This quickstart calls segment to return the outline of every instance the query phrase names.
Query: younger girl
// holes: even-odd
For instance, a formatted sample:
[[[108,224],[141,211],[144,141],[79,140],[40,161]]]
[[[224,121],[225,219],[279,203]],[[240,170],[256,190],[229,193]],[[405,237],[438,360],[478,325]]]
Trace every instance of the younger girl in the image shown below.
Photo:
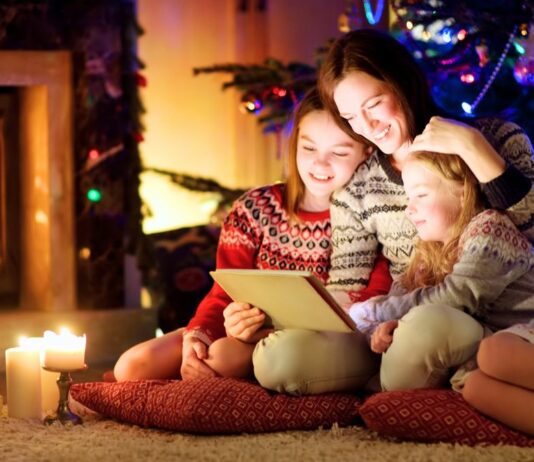
[[[329,207],[332,192],[346,183],[360,163],[366,158],[366,148],[339,129],[330,115],[324,109],[315,89],[305,97],[295,115],[289,155],[288,183],[265,186],[251,190],[236,201],[223,226],[217,252],[217,268],[241,268],[309,270],[325,283],[330,265],[330,230]],[[169,378],[180,377],[184,379],[216,376],[248,376],[251,371],[250,357],[256,341],[269,332],[260,329],[265,316],[258,309],[239,303],[234,303],[218,285],[214,284],[213,288],[201,303],[187,327],[137,345],[125,352],[119,359],[113,372],[118,380]],[[361,294],[364,299],[387,291],[391,282],[386,261],[379,259],[369,285]],[[226,311],[226,325],[222,311],[229,305]]]
[[[391,380],[389,364],[405,357],[403,375],[412,375],[405,388],[439,386],[447,378],[450,368],[460,365],[475,354],[480,340],[489,333],[520,323],[531,323],[534,316],[534,258],[529,241],[517,229],[506,214],[493,210],[484,210],[476,178],[458,156],[420,152],[411,154],[404,164],[402,175],[408,200],[407,215],[416,228],[419,238],[415,253],[406,271],[395,284],[389,296],[376,298],[351,306],[350,313],[360,329],[371,335],[371,349],[378,353],[385,352],[382,357],[381,381],[384,389]],[[515,327],[507,333],[503,331],[483,341],[478,355],[480,370],[468,376],[464,394],[475,407],[517,428],[533,433],[534,427],[529,410],[534,409],[534,349],[532,332],[525,327]],[[411,349],[416,348],[426,356],[424,366],[409,363],[407,359],[414,353]],[[427,311],[426,323],[414,326],[418,318],[414,313]],[[456,385],[461,387],[466,378],[459,373],[454,377]],[[418,332],[418,339],[406,339],[406,332]],[[450,312],[448,316],[440,315],[445,310]],[[456,319],[453,324],[443,320]]]

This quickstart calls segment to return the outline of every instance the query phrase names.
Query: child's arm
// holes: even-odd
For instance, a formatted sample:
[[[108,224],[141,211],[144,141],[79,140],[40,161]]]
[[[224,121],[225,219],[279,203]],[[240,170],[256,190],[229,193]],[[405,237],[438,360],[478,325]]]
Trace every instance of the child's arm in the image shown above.
[[[382,297],[371,299],[366,302],[354,304],[349,312],[359,329],[370,335],[380,322],[402,318],[412,307],[429,303],[443,303],[466,311],[475,316],[484,317],[488,306],[497,299],[508,285],[529,271],[532,263],[530,243],[515,227],[507,216],[495,211],[489,210],[476,216],[464,231],[460,256],[451,273],[437,286],[420,288],[403,295]]]
[[[260,242],[260,236],[261,232],[243,204],[244,197],[236,201],[223,224],[217,249],[216,268],[235,268],[250,269],[255,268],[255,261]],[[218,284],[214,283],[213,287],[199,305],[193,317],[188,324],[186,331],[199,338],[209,346],[213,341],[226,335],[224,324],[223,310],[233,301]]]

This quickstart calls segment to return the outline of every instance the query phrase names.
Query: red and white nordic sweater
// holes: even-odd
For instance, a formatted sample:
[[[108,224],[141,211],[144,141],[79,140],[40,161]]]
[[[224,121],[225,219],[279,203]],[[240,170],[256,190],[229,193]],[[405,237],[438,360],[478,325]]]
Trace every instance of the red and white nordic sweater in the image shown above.
[[[227,268],[310,271],[325,284],[330,266],[331,240],[330,211],[326,210],[321,212],[299,212],[301,222],[291,223],[283,205],[284,184],[276,184],[256,188],[246,193],[235,202],[223,225],[218,245],[216,265],[218,269]],[[199,338],[208,344],[225,335],[223,311],[232,300],[216,282],[210,291],[199,305],[186,330]],[[357,301],[362,301],[376,295],[387,294],[391,284],[387,260],[381,256],[377,260],[368,287],[358,293]]]

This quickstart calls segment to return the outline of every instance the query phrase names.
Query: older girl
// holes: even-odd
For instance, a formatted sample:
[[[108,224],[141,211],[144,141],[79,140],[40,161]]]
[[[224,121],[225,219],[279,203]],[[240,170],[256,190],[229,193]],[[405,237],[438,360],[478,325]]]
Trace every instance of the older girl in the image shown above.
[[[367,157],[366,147],[340,129],[321,103],[317,91],[313,90],[304,99],[296,112],[290,150],[288,179],[285,184],[276,184],[253,189],[237,200],[224,223],[217,251],[217,268],[295,269],[311,271],[325,283],[327,277],[331,250],[329,208],[331,193],[347,182],[358,165]],[[269,332],[260,329],[264,316],[259,310],[244,304],[234,303],[216,283],[201,303],[186,329],[181,329],[132,347],[119,358],[114,370],[117,380],[160,378],[191,378],[216,376],[246,376],[250,374],[251,364],[250,357],[256,341]],[[382,258],[378,262],[368,288],[362,291],[363,298],[387,292],[391,282],[386,261]],[[226,329],[223,313],[226,307]]]

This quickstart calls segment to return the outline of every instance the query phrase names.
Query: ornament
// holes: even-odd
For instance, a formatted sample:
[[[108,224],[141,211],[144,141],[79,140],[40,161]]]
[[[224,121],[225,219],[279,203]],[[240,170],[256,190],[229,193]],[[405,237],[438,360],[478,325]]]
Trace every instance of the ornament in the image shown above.
[[[140,143],[144,141],[144,137],[143,137],[142,133],[138,132],[134,132],[133,131],[132,136],[135,142],[139,144]]]
[[[475,46],[475,50],[479,58],[479,65],[480,67],[484,67],[489,61],[489,51],[485,41],[482,40],[481,42],[476,45]]]
[[[469,69],[469,70],[462,71],[460,74],[460,78],[461,82],[469,85],[474,83],[478,81],[479,75],[480,74],[478,70],[474,69],[473,70]]]
[[[256,114],[260,112],[263,107],[263,103],[259,95],[253,91],[249,91],[242,96],[240,107],[239,105],[240,110],[244,113],[251,113]]]
[[[529,27],[527,23],[523,23],[519,25],[519,36],[522,38],[528,38],[529,34]]]
[[[356,0],[347,0],[347,4],[345,10],[338,18],[338,28],[341,33],[346,33],[361,27],[361,22],[358,16],[356,5]]]
[[[145,76],[138,72],[135,73],[135,74],[137,85],[140,87],[146,87],[147,85],[147,80]]]
[[[523,57],[518,58],[514,67],[514,76],[517,82],[522,85],[527,86],[534,86],[534,57],[523,56]]]
[[[88,158],[91,160],[95,160],[99,158],[100,155],[98,150],[96,149],[91,149],[88,154]]]

